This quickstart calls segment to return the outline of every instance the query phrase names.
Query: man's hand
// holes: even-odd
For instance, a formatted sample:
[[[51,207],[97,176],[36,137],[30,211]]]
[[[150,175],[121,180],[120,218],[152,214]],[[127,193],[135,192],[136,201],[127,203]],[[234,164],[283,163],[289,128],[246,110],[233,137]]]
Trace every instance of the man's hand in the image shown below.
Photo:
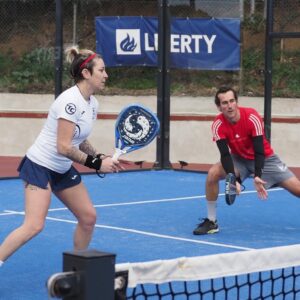
[[[237,180],[236,183],[236,194],[239,195],[240,195],[241,191],[241,185]]]
[[[257,176],[255,177],[254,178],[254,185],[260,199],[265,199],[263,200],[267,199],[268,195],[267,190],[266,190],[264,185],[267,183],[261,179],[261,178]]]

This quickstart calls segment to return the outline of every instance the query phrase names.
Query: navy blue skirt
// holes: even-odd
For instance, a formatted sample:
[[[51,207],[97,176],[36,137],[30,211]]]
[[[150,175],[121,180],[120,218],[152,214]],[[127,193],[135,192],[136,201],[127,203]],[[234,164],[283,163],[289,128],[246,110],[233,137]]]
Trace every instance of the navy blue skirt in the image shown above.
[[[47,185],[50,184],[52,191],[59,191],[77,185],[81,182],[81,176],[77,170],[73,166],[66,172],[62,174],[49,169],[33,162],[26,156],[22,160],[17,170],[18,170],[20,178],[24,180],[27,183],[39,187],[43,189],[47,189]]]

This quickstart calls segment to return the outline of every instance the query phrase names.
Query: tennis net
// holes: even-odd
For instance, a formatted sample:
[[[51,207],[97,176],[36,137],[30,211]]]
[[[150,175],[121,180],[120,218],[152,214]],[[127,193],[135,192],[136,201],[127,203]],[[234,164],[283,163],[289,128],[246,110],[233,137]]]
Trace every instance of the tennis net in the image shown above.
[[[115,299],[172,299],[239,300],[258,300],[300,299],[300,245],[295,245],[270,248],[196,257],[183,257],[167,260],[159,260],[137,263],[116,264]]]

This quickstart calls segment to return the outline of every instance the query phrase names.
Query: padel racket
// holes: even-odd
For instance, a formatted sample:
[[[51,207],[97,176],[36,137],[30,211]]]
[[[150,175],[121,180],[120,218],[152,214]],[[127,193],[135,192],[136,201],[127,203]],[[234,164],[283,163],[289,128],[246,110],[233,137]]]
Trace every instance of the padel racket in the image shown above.
[[[236,178],[235,174],[231,173],[229,173],[226,175],[225,182],[225,198],[226,202],[228,205],[232,205],[234,203],[236,196]]]
[[[139,104],[131,104],[123,109],[120,113],[116,121],[115,126],[115,152],[113,156],[113,159],[117,160],[121,155],[137,150],[147,145],[156,137],[158,133],[160,128],[160,124],[158,119],[155,114],[147,108]]]

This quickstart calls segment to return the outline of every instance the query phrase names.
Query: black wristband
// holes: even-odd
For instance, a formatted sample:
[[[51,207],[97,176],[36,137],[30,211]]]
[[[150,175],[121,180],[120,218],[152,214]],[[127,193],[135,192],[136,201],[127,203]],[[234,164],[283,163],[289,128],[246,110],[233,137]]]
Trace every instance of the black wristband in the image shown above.
[[[91,156],[93,155],[88,155],[84,165],[88,167],[96,170],[100,170],[102,162],[102,159],[100,159],[100,155],[98,155],[95,157]]]
[[[102,160],[103,159],[106,155],[102,153],[99,153],[95,156]],[[103,158],[101,158],[102,156]]]
[[[243,184],[242,183],[240,176],[238,176],[237,178],[236,176],[236,180],[239,184]]]

